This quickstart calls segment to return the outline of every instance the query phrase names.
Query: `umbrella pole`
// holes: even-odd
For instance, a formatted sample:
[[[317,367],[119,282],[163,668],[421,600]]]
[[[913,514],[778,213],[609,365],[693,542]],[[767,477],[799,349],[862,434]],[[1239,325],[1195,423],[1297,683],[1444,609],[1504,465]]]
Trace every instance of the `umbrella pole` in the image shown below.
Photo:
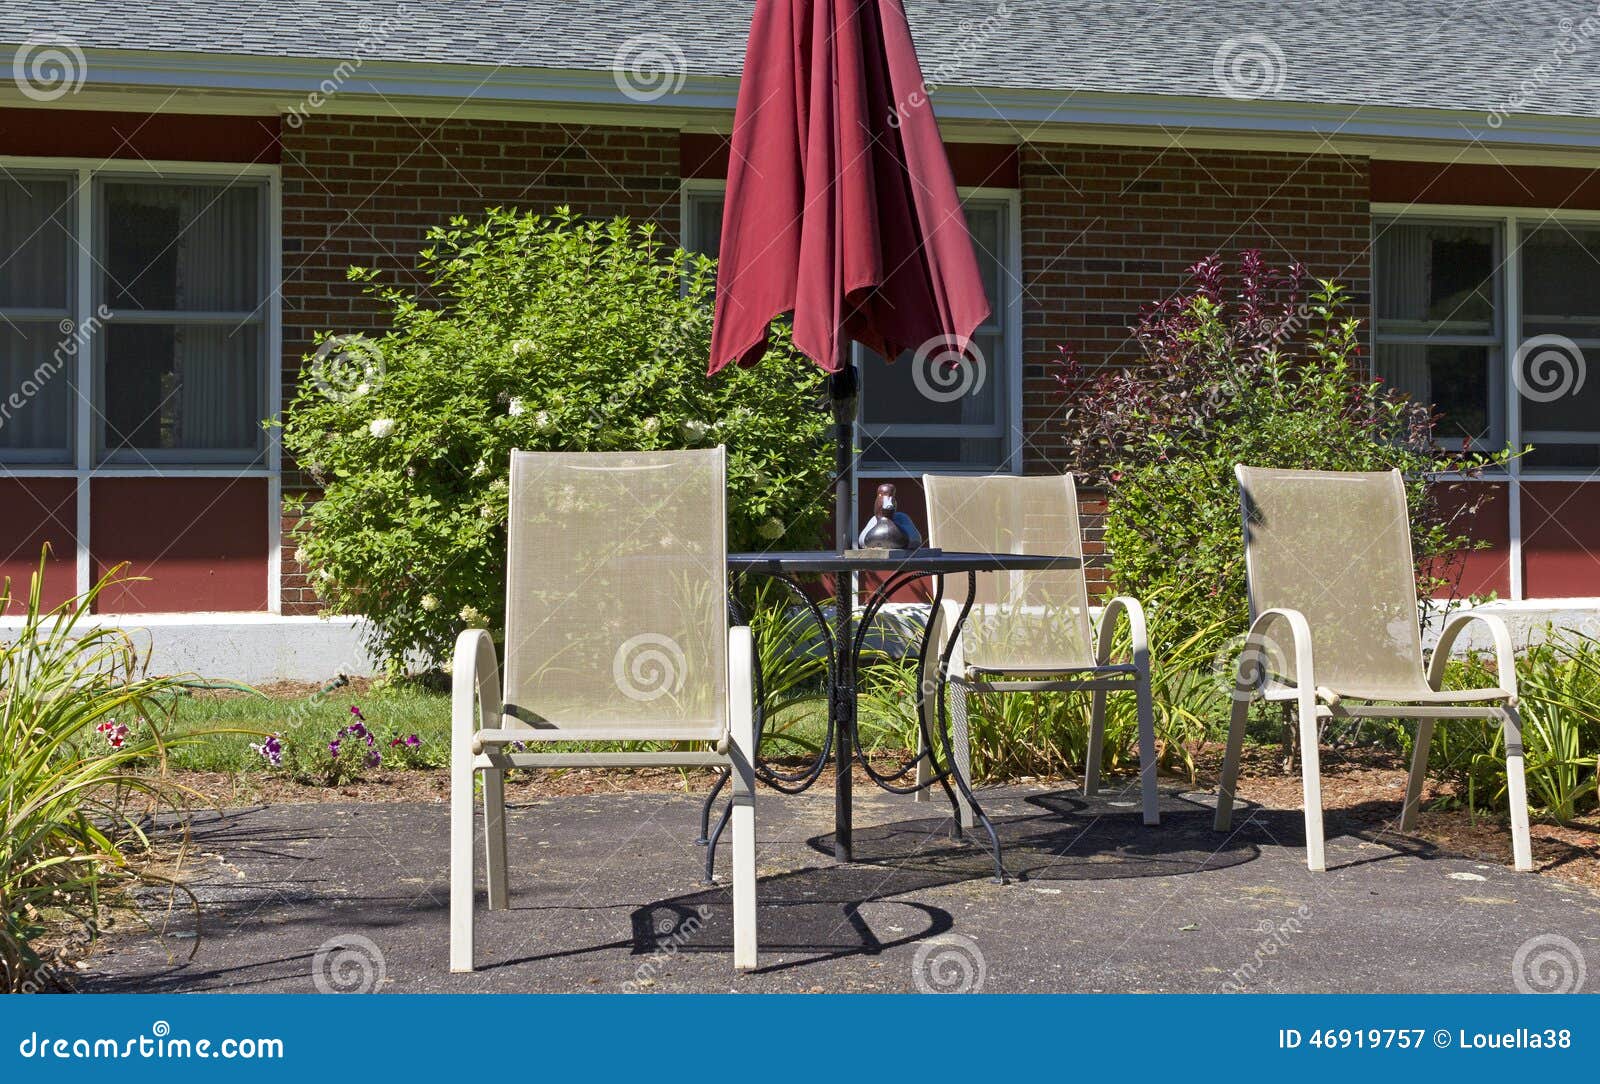
[[[836,573],[834,583],[835,611],[835,660],[834,703],[830,706],[834,721],[836,746],[836,823],[834,852],[837,861],[852,862],[852,775],[857,710],[853,618],[853,582],[849,572]],[[828,378],[829,394],[835,425],[835,528],[837,549],[842,552],[855,547],[853,536],[854,478],[854,435],[857,404],[858,375],[854,363],[849,360],[849,346],[841,346],[841,367]]]

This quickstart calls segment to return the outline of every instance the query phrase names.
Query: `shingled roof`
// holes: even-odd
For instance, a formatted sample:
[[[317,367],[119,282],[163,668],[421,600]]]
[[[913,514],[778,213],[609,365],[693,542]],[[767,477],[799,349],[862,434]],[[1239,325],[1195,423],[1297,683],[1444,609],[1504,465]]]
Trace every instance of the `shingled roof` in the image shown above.
[[[908,14],[931,81],[966,88],[1221,98],[1248,96],[1299,103],[1516,113],[1552,117],[1600,118],[1600,17],[1592,0],[1520,3],[1501,0],[1208,0],[1204,5],[1142,0],[907,0]],[[0,0],[0,41],[19,43],[34,35],[67,39],[84,49],[334,59],[358,55],[378,60],[471,68],[609,70],[628,49],[665,49],[690,77],[737,77],[754,0],[181,0]]]

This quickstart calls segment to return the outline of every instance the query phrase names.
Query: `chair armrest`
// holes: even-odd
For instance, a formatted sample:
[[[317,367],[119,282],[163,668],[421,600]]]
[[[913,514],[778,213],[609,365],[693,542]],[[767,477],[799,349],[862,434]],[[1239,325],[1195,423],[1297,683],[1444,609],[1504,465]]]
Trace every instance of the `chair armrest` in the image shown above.
[[[487,725],[499,727],[503,711],[503,705],[497,658],[492,638],[485,629],[467,629],[458,636],[454,650],[452,670],[452,730],[458,736],[475,734],[479,729],[478,716],[480,709]],[[474,742],[474,753],[481,752]]]
[[[938,673],[940,661],[951,632],[955,627],[964,606],[964,600],[946,599],[928,616],[931,627],[928,631],[929,645],[927,664],[931,674],[922,677],[923,681]],[[965,675],[964,646],[962,635],[957,635],[951,652],[947,674],[952,677],[961,677]]]
[[[717,752],[725,755],[749,742],[759,740],[753,733],[756,707],[754,677],[755,653],[753,632],[749,625],[737,625],[729,627],[727,647],[728,685],[728,720],[729,732],[716,744]],[[744,752],[753,760],[755,751],[753,746]]]
[[[1126,615],[1130,631],[1131,651],[1134,664],[1148,666],[1149,649],[1146,618],[1141,603],[1131,596],[1118,596],[1109,600],[1103,608],[1095,635],[1095,657],[1098,665],[1105,666],[1110,662],[1113,635],[1117,618],[1122,615]]]
[[[1482,623],[1489,631],[1495,646],[1498,687],[1509,693],[1512,704],[1517,700],[1518,690],[1514,650],[1509,630],[1503,619],[1496,615],[1480,614],[1468,611],[1455,613],[1447,619],[1430,661],[1428,679],[1430,687],[1437,691],[1441,688],[1446,666],[1453,647],[1462,630],[1474,621]]]
[[[1239,658],[1235,692],[1256,687],[1265,688],[1267,673],[1259,645],[1277,645],[1269,631],[1274,625],[1287,623],[1294,651],[1294,689],[1302,693],[1315,690],[1312,638],[1308,621],[1300,611],[1287,608],[1275,608],[1262,611],[1252,623]],[[1250,676],[1251,667],[1258,671],[1254,677]]]

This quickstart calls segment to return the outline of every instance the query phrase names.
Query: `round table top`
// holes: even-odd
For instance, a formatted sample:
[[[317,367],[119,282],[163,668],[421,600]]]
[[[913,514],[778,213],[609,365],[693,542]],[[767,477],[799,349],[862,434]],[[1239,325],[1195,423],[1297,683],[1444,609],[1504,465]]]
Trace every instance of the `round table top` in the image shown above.
[[[1081,567],[1082,559],[1077,556],[984,552],[942,551],[895,551],[885,554],[831,551],[776,551],[728,554],[727,563],[731,570],[745,572],[795,573],[882,572],[920,572],[934,574],[972,572],[1073,570]]]

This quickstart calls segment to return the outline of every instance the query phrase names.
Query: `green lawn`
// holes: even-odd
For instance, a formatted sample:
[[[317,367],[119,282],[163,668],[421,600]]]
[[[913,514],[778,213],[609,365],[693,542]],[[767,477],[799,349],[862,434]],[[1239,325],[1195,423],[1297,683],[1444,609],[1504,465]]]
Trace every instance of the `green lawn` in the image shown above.
[[[255,732],[215,734],[173,749],[172,766],[179,769],[232,772],[267,769],[266,761],[248,746],[264,734],[277,733],[286,742],[327,743],[352,720],[351,705],[359,706],[369,725],[385,744],[393,736],[419,735],[423,743],[418,755],[424,766],[445,767],[449,758],[450,694],[405,684],[375,688],[360,694],[347,687],[322,694],[289,699],[233,694],[226,695],[206,694],[184,698],[177,712],[177,730],[227,728]]]

